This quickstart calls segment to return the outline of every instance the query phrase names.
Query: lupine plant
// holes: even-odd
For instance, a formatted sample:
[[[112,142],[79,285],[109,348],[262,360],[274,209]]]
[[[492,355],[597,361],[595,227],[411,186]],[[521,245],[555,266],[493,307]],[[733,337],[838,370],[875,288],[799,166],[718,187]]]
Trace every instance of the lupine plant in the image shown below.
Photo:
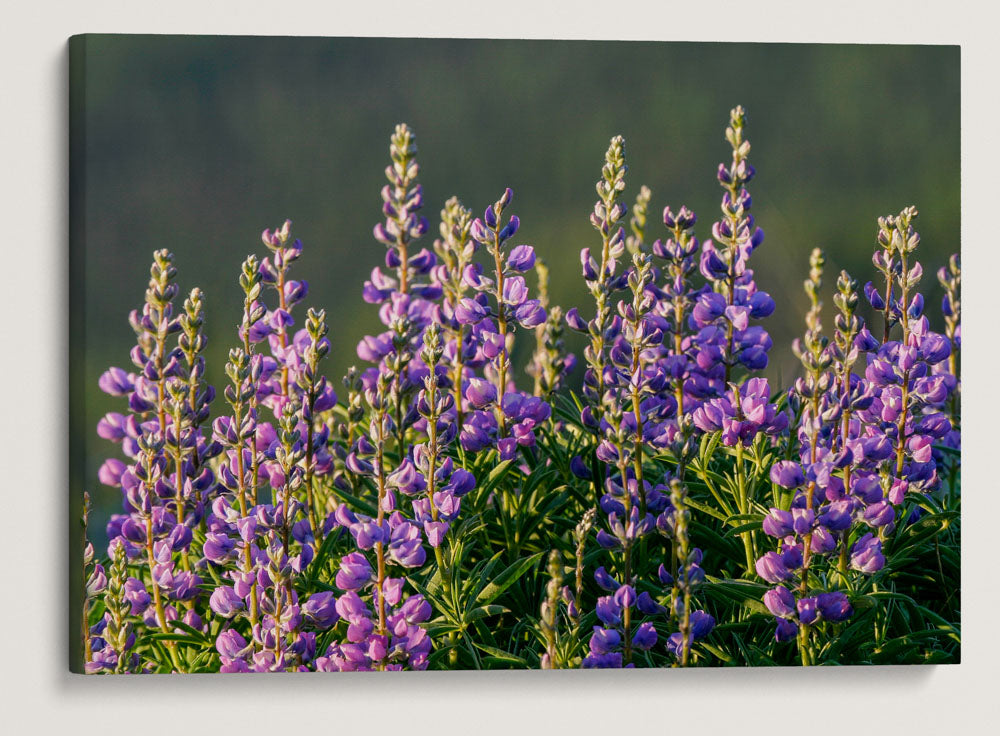
[[[198,288],[181,301],[174,255],[156,251],[144,299],[128,319],[136,334],[128,369],[110,368],[97,383],[123,406],[99,420],[98,435],[120,447],[99,469],[98,481],[120,491],[121,509],[104,521],[108,551],[83,550],[82,648],[87,673],[336,671],[462,668],[575,668],[953,662],[959,659],[961,261],[956,254],[936,273],[944,294],[940,312],[925,313],[915,207],[876,219],[872,280],[843,272],[828,280],[825,253],[815,248],[808,260],[806,330],[790,347],[802,368],[780,387],[764,376],[774,346],[762,322],[777,308],[749,265],[764,239],[752,210],[747,113],[737,106],[725,129],[729,160],[715,171],[722,192],[720,217],[704,232],[690,209],[663,207],[662,226],[652,223],[653,189],[643,185],[631,196],[625,140],[610,139],[590,221],[597,233],[579,254],[589,302],[566,309],[552,301],[548,269],[533,246],[516,242],[520,224],[509,187],[477,217],[454,196],[443,203],[433,250],[417,246],[428,230],[414,131],[400,124],[391,135],[381,217],[372,234],[385,253],[359,291],[385,329],[361,340],[340,401],[322,367],[331,350],[347,350],[322,309],[305,306],[309,284],[294,278],[293,266],[310,252],[285,223],[262,233],[263,251],[248,253],[236,275],[242,301],[239,315],[216,315]],[[206,379],[207,328],[234,319],[221,402]],[[579,370],[565,328],[586,336]],[[85,537],[96,515],[87,496],[84,506]],[[515,347],[523,344],[528,366],[515,366]]]

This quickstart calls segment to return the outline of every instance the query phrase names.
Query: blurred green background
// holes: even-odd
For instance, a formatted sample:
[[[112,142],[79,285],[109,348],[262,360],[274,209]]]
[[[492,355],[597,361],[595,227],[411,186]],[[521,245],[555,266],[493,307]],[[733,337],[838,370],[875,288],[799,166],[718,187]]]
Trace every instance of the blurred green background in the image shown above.
[[[379,330],[376,309],[360,300],[361,284],[385,252],[370,234],[379,216],[389,133],[404,120],[416,130],[430,233],[421,243],[430,249],[442,203],[455,193],[478,213],[510,185],[522,226],[517,242],[531,243],[552,267],[553,301],[591,313],[578,265],[579,248],[600,242],[588,220],[608,139],[619,132],[627,141],[629,203],[643,182],[654,191],[648,238],[662,236],[661,209],[686,204],[700,214],[699,237],[707,236],[722,194],[713,172],[730,154],[723,135],[730,108],[741,103],[748,111],[747,133],[758,174],[750,188],[758,222],[768,236],[753,260],[760,287],[774,295],[779,309],[765,324],[775,340],[769,376],[786,378],[796,370],[788,342],[802,330],[805,301],[801,287],[812,246],[828,251],[827,295],[842,267],[864,282],[870,279],[876,217],[916,204],[931,319],[939,321],[935,271],[959,245],[959,47],[231,37],[87,36],[84,65],[72,71],[83,141],[72,149],[82,238],[71,243],[82,260],[74,311],[83,309],[71,366],[83,389],[71,428],[83,467],[72,467],[74,509],[83,487],[97,497],[92,536],[103,547],[103,523],[119,503],[119,491],[99,487],[96,469],[114,448],[93,433],[98,418],[123,404],[98,392],[97,379],[109,364],[126,367],[134,339],[125,315],[142,302],[152,251],[166,247],[175,253],[182,295],[197,284],[206,294],[209,379],[221,388],[226,351],[235,344],[240,298],[236,278],[241,260],[250,252],[266,253],[258,234],[290,217],[306,249],[293,274],[310,282],[309,305],[327,308],[334,348],[324,368],[337,386],[363,335]]]

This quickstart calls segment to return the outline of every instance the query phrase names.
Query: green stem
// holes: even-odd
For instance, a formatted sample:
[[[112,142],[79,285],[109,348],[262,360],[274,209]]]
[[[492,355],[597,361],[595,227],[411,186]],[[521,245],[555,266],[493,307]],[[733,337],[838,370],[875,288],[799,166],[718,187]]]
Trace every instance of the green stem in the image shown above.
[[[495,231],[494,235],[493,252],[495,263],[497,311],[497,324],[502,345],[498,359],[498,378],[496,408],[496,414],[498,426],[498,437],[503,440],[507,435],[506,418],[502,409],[502,400],[506,390],[508,361],[507,342],[507,323],[503,296],[504,278],[499,231]]]
[[[737,502],[740,513],[744,515],[749,513],[749,500],[747,496],[743,446],[742,442],[737,439],[736,450],[736,472],[738,492]],[[752,538],[749,529],[740,533],[744,548],[747,573],[750,577],[754,574],[755,569]]]

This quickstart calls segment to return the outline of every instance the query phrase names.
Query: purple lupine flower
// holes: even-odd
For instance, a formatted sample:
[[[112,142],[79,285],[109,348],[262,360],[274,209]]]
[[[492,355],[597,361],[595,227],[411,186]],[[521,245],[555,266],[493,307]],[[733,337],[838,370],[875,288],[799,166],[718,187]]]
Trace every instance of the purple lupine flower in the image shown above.
[[[515,247],[511,250],[507,260],[508,267],[515,271],[523,273],[532,269],[535,264],[535,253],[533,248],[529,245],[520,245]]]
[[[670,636],[667,643],[668,650],[678,658],[683,658],[683,652],[689,649],[694,640],[703,638],[711,632],[715,625],[715,619],[704,611],[693,611],[690,615],[690,632],[686,643],[683,635],[679,632],[675,633]]]
[[[779,583],[790,579],[793,575],[779,555],[773,551],[769,551],[756,562],[756,570],[758,575],[769,583]]]
[[[339,615],[336,610],[336,601],[331,591],[322,591],[312,595],[302,606],[301,610],[304,617],[315,626],[320,629],[328,629],[339,620]]]
[[[772,481],[783,488],[790,489],[797,488],[805,482],[805,478],[801,466],[793,461],[780,461],[771,466],[770,477]]]
[[[866,574],[871,574],[882,569],[885,564],[885,559],[882,553],[882,541],[869,532],[861,538],[852,546],[850,556],[850,564],[852,568]]]
[[[496,426],[495,433],[483,425],[483,416],[475,421],[480,425],[469,432],[469,438],[463,437],[463,446],[473,452],[495,443],[505,460],[513,456],[514,445],[506,440],[513,435],[521,446],[534,444],[532,427],[522,427],[520,436],[514,435],[514,428],[508,420],[509,415],[500,404],[512,390],[510,379],[510,343],[517,324],[529,329],[546,322],[546,310],[538,299],[530,299],[525,279],[518,274],[527,270],[534,264],[534,253],[530,246],[520,246],[507,253],[506,244],[519,228],[519,219],[513,214],[506,224],[502,224],[503,215],[512,200],[513,192],[508,188],[496,202],[485,210],[483,218],[472,221],[469,231],[472,239],[486,250],[493,258],[493,278],[484,277],[481,270],[471,264],[465,270],[464,281],[482,297],[488,294],[493,304],[466,297],[460,301],[456,311],[456,319],[463,323],[477,325],[483,354],[489,361],[487,372],[495,392],[470,383],[471,393],[466,392],[466,396],[475,409],[487,409],[492,403]]]
[[[825,593],[819,594],[816,598],[818,608],[821,614],[824,619],[835,623],[843,621],[850,617],[854,612],[845,594],[841,592],[837,591],[835,592]]]
[[[652,622],[645,621],[638,626],[632,640],[632,645],[635,650],[645,651],[651,649],[656,645],[658,637]]]
[[[702,331],[703,343],[697,354],[698,367],[716,395],[722,394],[735,368],[741,365],[751,370],[759,370],[766,366],[770,340],[762,329],[749,326],[749,319],[767,317],[774,309],[774,302],[767,294],[758,290],[748,265],[749,256],[763,241],[763,231],[757,226],[751,213],[751,198],[744,186],[754,177],[755,170],[746,159],[750,145],[742,139],[746,113],[741,106],[731,110],[727,139],[733,148],[732,165],[719,164],[718,179],[725,191],[722,201],[722,218],[712,226],[714,241],[703,242],[699,268],[713,288],[700,294],[691,313],[693,321]],[[750,339],[746,339],[750,330],[754,330]]]
[[[792,513],[780,509],[772,508],[764,519],[762,525],[763,531],[770,536],[778,538],[784,538],[793,532],[793,520]]]
[[[366,557],[359,552],[353,552],[341,558],[340,567],[336,576],[336,583],[339,588],[346,591],[358,590],[370,581],[372,576],[372,568]]]
[[[764,603],[770,612],[777,617],[788,618],[794,615],[796,610],[796,606],[794,597],[790,591],[785,587],[780,585],[764,593]]]
[[[694,423],[698,428],[706,432],[721,430],[721,437],[724,444],[731,446],[741,443],[748,447],[759,432],[772,433],[779,433],[787,427],[787,415],[778,412],[774,404],[769,402],[769,386],[766,379],[750,378],[740,386],[732,386],[732,394],[722,398],[712,400],[698,407],[692,415]]]
[[[796,605],[796,609],[800,623],[809,625],[815,622],[819,614],[818,604],[816,597],[807,597],[798,599]]]
[[[242,599],[231,586],[219,586],[212,594],[210,598],[210,606],[213,612],[224,618],[230,618],[238,611],[244,607],[244,603]]]
[[[775,640],[779,642],[785,642],[794,640],[798,637],[799,627],[797,621],[785,618],[776,618],[776,623]]]
[[[471,378],[465,392],[465,397],[475,408],[480,409],[487,407],[496,401],[497,397],[497,390],[495,386],[487,380],[478,378]]]

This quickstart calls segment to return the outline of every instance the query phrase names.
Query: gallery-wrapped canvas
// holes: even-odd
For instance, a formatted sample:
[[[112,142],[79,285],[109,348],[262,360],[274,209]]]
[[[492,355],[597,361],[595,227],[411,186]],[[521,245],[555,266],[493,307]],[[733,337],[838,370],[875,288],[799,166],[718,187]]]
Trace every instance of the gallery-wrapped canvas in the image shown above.
[[[447,669],[556,669],[953,663],[960,661],[960,455],[959,58],[957,47],[762,45],[352,38],[255,38],[88,35],[71,39],[71,509],[76,520],[71,571],[71,667],[86,673],[308,672]]]

